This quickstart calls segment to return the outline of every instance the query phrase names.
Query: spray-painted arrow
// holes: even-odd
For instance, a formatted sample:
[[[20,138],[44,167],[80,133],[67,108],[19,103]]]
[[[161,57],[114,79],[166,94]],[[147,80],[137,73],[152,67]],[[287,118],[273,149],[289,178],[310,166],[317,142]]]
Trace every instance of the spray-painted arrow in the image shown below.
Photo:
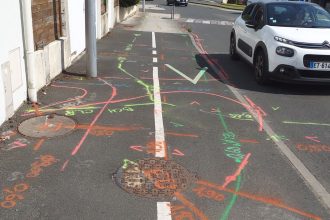
[[[180,75],[184,78],[191,82],[191,83],[196,84],[203,75],[204,75],[208,68],[207,67],[201,68],[203,69],[199,71],[199,72],[194,79],[192,79],[180,71],[168,64],[165,64],[165,66],[166,66],[175,72]]]

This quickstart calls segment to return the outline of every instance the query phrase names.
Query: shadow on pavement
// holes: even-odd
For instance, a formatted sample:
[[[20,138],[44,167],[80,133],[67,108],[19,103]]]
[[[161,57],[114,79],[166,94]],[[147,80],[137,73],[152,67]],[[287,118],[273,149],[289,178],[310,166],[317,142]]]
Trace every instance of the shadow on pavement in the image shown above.
[[[235,61],[231,60],[229,54],[208,54],[208,58],[214,63],[222,68],[223,72],[228,76],[228,81],[231,85],[236,87],[240,89],[260,92],[267,93],[279,94],[298,95],[330,95],[330,85],[293,84],[291,83],[277,82],[273,81],[268,85],[261,85],[257,84],[254,78],[253,67],[242,59]],[[195,55],[195,57],[198,64],[201,68],[207,66],[209,69],[208,73],[213,77],[221,82],[222,82],[219,73],[215,73],[210,66],[205,60],[201,54]]]

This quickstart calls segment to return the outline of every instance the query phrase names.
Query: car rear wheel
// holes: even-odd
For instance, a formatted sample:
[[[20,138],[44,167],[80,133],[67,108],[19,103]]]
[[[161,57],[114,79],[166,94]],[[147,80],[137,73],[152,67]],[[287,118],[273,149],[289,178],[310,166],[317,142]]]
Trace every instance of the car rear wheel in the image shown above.
[[[255,78],[258,84],[264,85],[268,83],[269,83],[269,79],[268,64],[267,58],[265,54],[262,50],[261,50],[257,52],[255,59],[254,66],[254,70]]]
[[[238,55],[236,51],[236,43],[235,34],[232,34],[230,40],[230,46],[229,51],[230,49],[230,58],[233,60],[237,60],[239,59]]]

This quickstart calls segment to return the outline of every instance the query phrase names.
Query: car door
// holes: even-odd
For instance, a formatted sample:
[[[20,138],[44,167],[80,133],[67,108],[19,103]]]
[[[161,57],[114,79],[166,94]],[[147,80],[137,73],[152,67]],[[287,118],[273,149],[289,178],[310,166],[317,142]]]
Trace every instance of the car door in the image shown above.
[[[241,55],[242,56],[247,59],[249,58],[249,52],[251,49],[247,42],[248,41],[247,36],[247,31],[246,22],[251,20],[253,15],[254,8],[255,8],[257,4],[254,3],[247,6],[243,12],[240,19],[237,20],[237,27],[236,40],[237,50]]]
[[[266,17],[264,4],[257,4],[254,8],[253,12],[252,13],[252,24],[254,24],[254,27],[248,27],[246,24],[246,30],[244,38],[244,40],[247,45],[247,58],[252,64],[253,62],[253,57],[254,51],[258,42],[263,41],[263,27],[265,26],[266,22]]]

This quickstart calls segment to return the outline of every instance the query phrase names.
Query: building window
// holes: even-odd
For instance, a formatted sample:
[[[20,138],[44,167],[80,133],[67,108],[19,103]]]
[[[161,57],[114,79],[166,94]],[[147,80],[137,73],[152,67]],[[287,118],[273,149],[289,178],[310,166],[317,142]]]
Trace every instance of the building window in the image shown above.
[[[51,42],[52,42],[58,39],[62,36],[62,30],[61,19],[62,21],[61,12],[61,0],[32,0],[32,13],[33,27],[35,46],[36,50],[42,49]]]

